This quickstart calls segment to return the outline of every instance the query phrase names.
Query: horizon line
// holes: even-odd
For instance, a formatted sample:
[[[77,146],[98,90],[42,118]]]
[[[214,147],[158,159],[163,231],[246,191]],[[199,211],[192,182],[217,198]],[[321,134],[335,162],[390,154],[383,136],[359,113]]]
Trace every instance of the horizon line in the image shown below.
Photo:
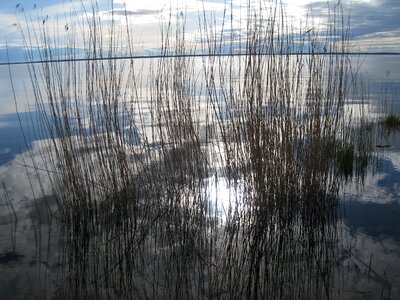
[[[400,52],[341,52],[315,52],[311,53],[299,52],[295,52],[291,53],[225,53],[205,54],[201,53],[195,54],[174,54],[164,55],[160,54],[156,55],[136,55],[124,56],[104,57],[100,57],[72,58],[70,59],[66,58],[43,60],[22,61],[6,62],[0,62],[0,66],[21,65],[29,64],[52,63],[74,62],[89,61],[121,60],[132,60],[146,59],[169,58],[201,57],[217,57],[240,56],[246,56],[257,55],[266,56],[277,55],[281,56],[286,55],[292,56],[299,55],[344,55],[356,56],[357,55],[363,56],[370,55],[400,55]]]

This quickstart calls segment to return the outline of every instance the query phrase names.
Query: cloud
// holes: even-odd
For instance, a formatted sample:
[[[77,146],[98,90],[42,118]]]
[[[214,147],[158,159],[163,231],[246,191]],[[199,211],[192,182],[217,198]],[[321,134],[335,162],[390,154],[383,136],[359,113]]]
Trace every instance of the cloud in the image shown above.
[[[363,181],[362,189],[360,189],[360,183],[354,182],[349,182],[345,187],[345,198],[356,199],[361,202],[375,203],[379,204],[396,203],[400,204],[400,184],[397,182],[400,175],[400,153],[396,150],[391,151],[389,150],[384,153],[377,153],[375,154],[379,161],[379,168],[373,167],[376,169],[368,171]]]
[[[34,200],[41,198],[47,195],[52,195],[60,188],[64,187],[58,176],[62,178],[65,167],[60,157],[56,155],[55,147],[60,150],[65,140],[57,139],[46,139],[42,140],[32,141],[30,149],[22,153],[15,155],[14,159],[5,164],[0,165],[0,187],[3,182],[9,192],[16,211],[20,211],[24,210],[26,205]],[[100,166],[106,162],[98,161],[99,157],[96,153],[99,143],[104,143],[102,151],[106,151],[108,146],[109,139],[115,139],[110,144],[121,142],[119,136],[104,133],[93,136],[78,137],[74,136],[70,137],[71,142],[74,146],[73,151],[78,154],[80,162],[92,162],[94,166]],[[124,130],[129,136],[131,140],[125,142],[124,146],[127,151],[133,148],[137,150],[142,150],[139,134],[136,130],[129,128]],[[101,174],[97,173],[95,169],[90,169],[91,180],[100,180]],[[116,157],[111,155],[112,149],[108,149],[110,153],[108,155],[110,166],[115,162]],[[8,211],[4,211],[0,210],[0,217],[8,214]],[[0,202],[2,201],[3,193],[0,189]],[[82,168],[87,172],[86,166]]]
[[[134,16],[151,15],[155,15],[159,13],[159,11],[158,10],[146,9],[130,10],[118,9],[114,9],[114,10],[103,12],[103,13],[107,15],[111,15],[127,17]]]
[[[9,148],[2,148],[4,149],[0,149],[0,155],[2,155],[7,154],[11,152],[11,149]]]
[[[351,4],[343,3],[345,23],[349,17],[351,38],[362,51],[370,50],[379,51],[400,51],[400,1],[396,0],[390,0],[362,1],[352,1]],[[323,20],[327,20],[328,16],[327,3],[324,1],[317,1],[309,5],[312,15]],[[336,8],[332,4],[330,8]]]
[[[33,200],[39,199],[47,195],[53,194],[53,187],[49,175],[46,171],[48,168],[47,163],[43,158],[42,151],[46,151],[47,146],[41,141],[39,142],[33,142],[32,150],[16,155],[15,157],[11,162],[0,166],[0,182],[4,184],[9,194],[9,199],[12,203],[17,215],[21,215],[25,216],[27,213],[27,207],[31,207],[33,204]],[[6,209],[0,211],[0,218],[7,218],[8,210]],[[2,188],[0,188],[0,203],[4,202],[4,192]]]
[[[9,127],[11,124],[9,122],[5,122],[0,120],[0,128],[7,127]],[[1,151],[0,149],[0,153],[1,155]]]
[[[246,11],[247,3],[238,0],[226,1],[209,0],[205,1],[196,0],[174,1],[161,0],[133,1],[114,0],[112,7],[108,0],[100,0],[97,8],[100,14],[99,22],[104,22],[102,42],[107,43],[111,31],[106,29],[113,15],[118,34],[114,35],[114,41],[118,40],[122,50],[126,45],[126,26],[130,24],[131,40],[134,40],[135,51],[143,51],[159,47],[160,39],[160,25],[170,21],[173,26],[182,10],[186,21],[186,38],[195,37],[198,32],[199,12],[205,12],[209,22],[208,26],[217,32],[221,29],[224,9],[226,13],[225,20],[225,30],[235,31],[237,37],[246,30],[247,15]],[[396,0],[382,0],[378,1],[362,0],[355,0],[351,4],[343,3],[345,16],[350,13],[351,36],[354,40],[352,51],[400,51],[400,22],[397,18],[400,14],[400,2]],[[82,2],[85,7],[84,13],[80,1],[75,0],[71,2],[52,5],[39,10],[40,18],[35,17],[24,19],[20,17],[22,30],[34,30],[39,34],[43,28],[43,20],[46,24],[47,35],[58,39],[59,45],[63,46],[67,45],[70,38],[81,39],[74,44],[80,49],[84,49],[81,36],[88,33],[90,26],[84,26],[82,20],[90,20],[93,10],[91,6],[92,0],[86,0]],[[335,9],[337,1],[332,2],[328,5],[326,1],[312,0],[287,0],[283,2],[290,25],[298,26],[299,20],[303,19],[303,26],[320,26],[322,31],[326,24],[329,13],[328,8]],[[23,47],[23,40],[18,26],[12,26],[17,23],[14,15],[2,11],[0,15],[0,26],[3,36],[0,40],[0,48],[5,46],[6,38],[9,45]],[[33,41],[31,46],[43,47],[42,41]],[[306,15],[313,16],[308,19],[309,25],[305,24]],[[233,19],[232,27],[229,18],[232,13]],[[105,50],[109,45],[102,45]]]

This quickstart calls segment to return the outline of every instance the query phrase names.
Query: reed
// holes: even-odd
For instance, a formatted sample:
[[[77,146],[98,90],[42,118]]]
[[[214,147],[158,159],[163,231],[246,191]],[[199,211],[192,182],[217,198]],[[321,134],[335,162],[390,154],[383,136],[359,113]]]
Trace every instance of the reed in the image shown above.
[[[18,219],[16,212],[14,208],[13,202],[9,193],[4,183],[2,183],[2,187],[4,195],[5,204],[7,208],[9,214],[10,222],[10,230],[11,250],[5,255],[1,255],[2,257],[7,255],[16,257],[18,256],[16,250],[17,231]]]
[[[161,29],[160,57],[140,66],[134,59],[118,60],[112,59],[124,47],[132,56],[134,47],[130,26],[120,32],[113,21],[105,27],[94,4],[83,19],[70,21],[67,37],[70,47],[63,50],[62,58],[76,59],[76,45],[83,41],[85,62],[58,62],[56,47],[62,41],[49,37],[45,25],[37,31],[27,28],[23,32],[29,50],[32,36],[42,47],[39,52],[43,64],[29,64],[36,107],[43,117],[40,130],[51,137],[44,142],[47,151],[42,154],[49,167],[52,181],[59,197],[60,231],[64,269],[55,298],[241,298],[331,298],[334,285],[337,232],[336,221],[341,172],[350,175],[353,169],[354,152],[352,124],[344,107],[354,80],[347,54],[349,48],[348,29],[340,8],[331,12],[328,28],[320,32],[303,27],[296,32],[290,25],[280,2],[261,3],[248,3],[247,24],[239,44],[245,56],[236,56],[234,50],[237,41],[232,37],[226,42],[224,29],[216,32],[212,18],[204,12],[199,15],[199,25],[201,60],[190,55],[199,52],[187,39],[185,17],[176,11],[176,23],[171,20]],[[88,31],[79,31],[73,24],[80,24]],[[26,60],[33,61],[33,54],[28,51]]]
[[[382,121],[383,126],[387,129],[390,130],[395,130],[399,128],[400,128],[400,116],[396,114],[390,113],[392,114],[388,114]]]

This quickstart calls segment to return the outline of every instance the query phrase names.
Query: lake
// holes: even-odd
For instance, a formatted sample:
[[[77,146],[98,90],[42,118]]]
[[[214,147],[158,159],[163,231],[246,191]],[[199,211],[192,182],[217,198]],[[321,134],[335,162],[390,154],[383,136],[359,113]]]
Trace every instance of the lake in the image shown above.
[[[138,87],[118,96],[121,114],[115,117],[107,113],[107,105],[84,105],[76,107],[66,129],[71,135],[62,136],[45,123],[53,118],[43,116],[52,108],[37,111],[31,100],[34,96],[26,66],[12,66],[15,101],[13,95],[7,66],[0,66],[0,85],[2,97],[0,108],[0,219],[0,299],[84,298],[96,297],[199,298],[227,298],[230,294],[245,297],[300,297],[346,299],[400,298],[400,130],[389,132],[380,128],[380,120],[389,113],[400,113],[400,60],[398,55],[367,55],[350,59],[354,66],[360,64],[356,99],[350,93],[344,105],[353,115],[357,129],[361,111],[371,118],[367,163],[359,172],[352,169],[339,179],[330,173],[331,165],[315,180],[319,186],[316,197],[301,163],[288,164],[297,159],[288,155],[280,166],[280,150],[265,151],[257,147],[259,122],[245,132],[253,139],[248,146],[238,146],[236,142],[246,121],[220,126],[220,122],[246,119],[241,112],[248,107],[229,102],[222,109],[217,102],[224,89],[193,85],[187,89],[195,96],[190,106],[185,102],[174,104],[160,102],[164,93],[181,100],[186,95],[173,92],[186,83],[178,81],[161,90],[145,82],[151,71],[145,69],[143,83],[140,74],[131,77]],[[60,141],[59,150],[79,150],[72,170],[66,167],[68,160],[60,161],[51,149],[53,140]],[[197,58],[184,63],[193,64],[193,73],[181,74],[182,78],[198,78],[204,62]],[[313,141],[297,142],[292,136],[290,142],[306,149],[297,153],[311,164],[315,158],[304,153]],[[279,114],[275,107],[263,106],[260,115],[273,118]],[[302,136],[308,116],[302,113],[298,120],[298,135]],[[321,207],[308,206],[306,200],[321,196],[325,201]],[[263,205],[265,194],[289,204],[282,207],[273,202]],[[78,193],[68,198],[65,208],[58,205],[71,187]],[[269,185],[277,174],[289,174],[273,186]],[[159,78],[168,78],[172,69],[164,68]],[[281,144],[285,137],[282,133],[271,145]],[[296,196],[306,203],[297,210]],[[83,173],[81,181],[71,182],[79,172]],[[114,135],[106,134],[116,128],[122,132]],[[280,128],[282,123],[276,121],[271,128]],[[94,82],[91,91],[103,84]],[[78,194],[88,201],[83,206]],[[84,97],[102,97],[95,93]],[[264,131],[273,136],[268,126]],[[260,181],[260,173],[268,179]]]

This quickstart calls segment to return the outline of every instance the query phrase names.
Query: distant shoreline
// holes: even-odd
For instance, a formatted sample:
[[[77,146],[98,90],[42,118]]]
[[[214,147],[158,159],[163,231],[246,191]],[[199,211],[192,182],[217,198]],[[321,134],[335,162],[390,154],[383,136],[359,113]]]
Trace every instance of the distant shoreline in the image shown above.
[[[175,54],[165,55],[158,54],[150,55],[139,55],[125,56],[103,57],[84,58],[66,59],[37,60],[29,61],[0,62],[0,66],[19,65],[29,64],[52,63],[72,62],[87,61],[93,61],[116,60],[127,60],[132,59],[136,60],[141,59],[174,58],[195,57],[221,57],[238,56],[261,55],[269,56],[270,55],[287,55],[291,56],[302,55],[306,56],[309,55],[339,55],[362,56],[379,56],[388,55],[400,56],[400,52],[376,52],[372,53],[366,52],[350,52],[346,53],[326,52],[302,53],[294,52],[292,53],[227,53],[205,54],[185,54],[173,55]]]

